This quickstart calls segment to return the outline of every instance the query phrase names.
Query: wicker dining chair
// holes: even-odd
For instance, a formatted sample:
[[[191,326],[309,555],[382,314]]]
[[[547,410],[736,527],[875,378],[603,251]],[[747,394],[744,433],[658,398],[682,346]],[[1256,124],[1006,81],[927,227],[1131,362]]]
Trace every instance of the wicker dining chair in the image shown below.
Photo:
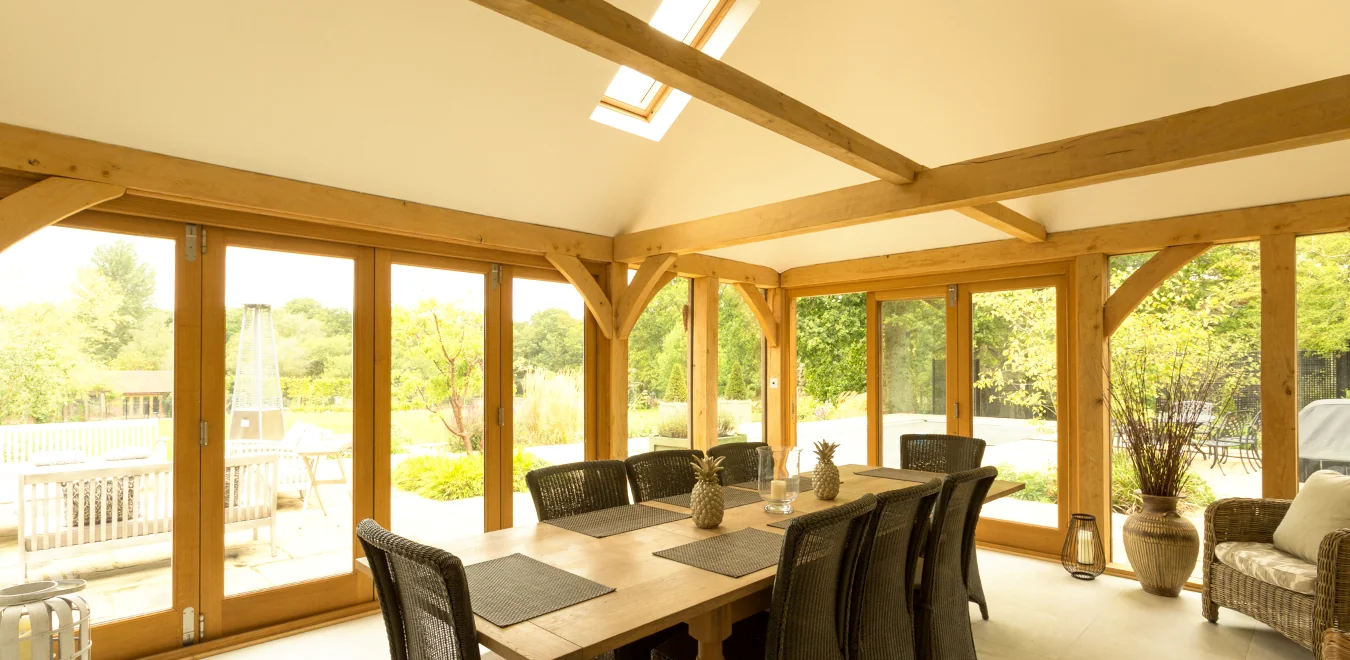
[[[878,494],[877,508],[871,517],[861,542],[852,586],[847,643],[849,660],[913,660],[917,658],[914,633],[914,578],[933,508],[943,483],[935,478],[928,483]]]
[[[696,479],[689,463],[704,456],[703,451],[696,449],[687,450],[665,450],[649,452],[629,457],[624,461],[634,502],[639,503],[655,499],[692,492]]]
[[[526,473],[526,481],[533,500],[539,522],[551,520],[629,504],[625,464],[618,460],[599,460],[570,463],[537,469]]]
[[[948,475],[944,479],[929,531],[915,609],[916,646],[919,657],[928,660],[973,660],[977,658],[970,622],[965,575],[970,564],[968,557],[974,551],[975,531],[983,501],[997,475],[997,469],[991,466],[977,469]]]
[[[901,436],[901,468],[947,474],[972,470],[981,467],[986,446],[985,440],[965,436],[938,434],[906,434]],[[984,594],[976,554],[972,551],[969,559],[970,565],[967,574],[967,587],[969,599],[978,605],[983,619],[989,620],[987,600]]]
[[[769,612],[747,618],[733,625],[732,634],[723,644],[724,657],[731,659],[764,658],[768,660],[843,660],[847,657],[844,637],[847,629],[848,604],[853,570],[867,524],[877,504],[877,498],[869,493],[852,502],[797,517],[787,529],[774,583]],[[652,652],[651,660],[693,660],[697,653],[697,643],[685,636],[671,639]]]
[[[358,524],[357,534],[370,565],[388,636],[392,660],[480,660],[466,574],[460,559],[443,550],[420,544],[387,531],[370,518]]]
[[[751,481],[756,481],[758,477],[759,461],[758,448],[768,446],[763,442],[741,442],[722,444],[708,450],[707,455],[713,457],[723,457],[723,471],[718,474],[723,485],[729,485]]]
[[[1350,634],[1339,630],[1332,629],[1326,632],[1323,639],[1322,656],[1323,660],[1350,660]]]

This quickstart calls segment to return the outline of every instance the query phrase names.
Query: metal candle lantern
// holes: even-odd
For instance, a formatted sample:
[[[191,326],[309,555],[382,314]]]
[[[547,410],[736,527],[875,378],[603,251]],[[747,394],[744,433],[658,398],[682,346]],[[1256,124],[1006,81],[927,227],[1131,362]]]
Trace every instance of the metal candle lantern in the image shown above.
[[[22,660],[88,660],[91,648],[89,608],[83,598],[74,594],[85,587],[84,580],[60,580],[32,583],[0,589],[0,658],[16,658]]]
[[[1106,564],[1101,536],[1094,516],[1087,514],[1072,514],[1061,555],[1062,566],[1076,579],[1091,580],[1104,573]]]

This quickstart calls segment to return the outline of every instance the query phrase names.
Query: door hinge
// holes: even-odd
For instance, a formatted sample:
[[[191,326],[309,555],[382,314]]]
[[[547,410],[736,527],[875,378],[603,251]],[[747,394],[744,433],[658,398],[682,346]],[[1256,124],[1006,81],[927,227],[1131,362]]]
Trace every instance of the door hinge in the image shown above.
[[[194,608],[189,606],[183,610],[182,646],[188,646],[194,644],[196,641],[198,620]]]
[[[505,422],[504,407],[499,407],[497,410],[497,425],[500,427],[504,426]]]
[[[954,408],[954,416],[956,419],[960,419],[960,405],[958,401],[953,404]]]
[[[199,444],[202,446],[208,446],[208,423],[205,421],[201,421],[199,425]]]
[[[188,262],[195,262],[197,257],[198,248],[198,238],[199,226],[194,224],[187,224],[185,227],[185,250],[184,254],[185,258]]]
[[[956,308],[958,296],[958,290],[957,285],[953,284],[948,286],[948,307]]]
[[[204,227],[200,229],[200,251],[203,255],[207,253],[207,244],[208,230]]]
[[[494,264],[491,265],[491,286],[494,290],[500,286],[502,279],[502,268],[501,264]]]
[[[205,614],[200,614],[199,618],[198,639],[204,641],[205,639]]]

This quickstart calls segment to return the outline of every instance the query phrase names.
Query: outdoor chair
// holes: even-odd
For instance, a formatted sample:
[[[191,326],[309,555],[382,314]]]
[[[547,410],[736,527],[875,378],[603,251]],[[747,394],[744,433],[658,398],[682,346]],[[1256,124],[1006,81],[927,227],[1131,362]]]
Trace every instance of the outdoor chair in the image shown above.
[[[692,492],[696,479],[690,465],[694,460],[704,457],[703,451],[695,449],[653,451],[630,457],[624,461],[634,502],[639,503],[655,499]]]
[[[946,474],[969,471],[981,467],[986,446],[985,440],[965,436],[938,434],[906,434],[901,436],[901,468]],[[976,556],[972,550],[967,580],[970,601],[978,604],[983,619],[988,620],[989,616],[987,602],[983,589]]]
[[[734,624],[731,635],[723,644],[724,656],[729,659],[765,658],[769,660],[841,660],[848,657],[845,642],[852,574],[865,529],[877,503],[877,497],[868,494],[850,503],[800,516],[787,529],[775,579],[769,612],[755,615]],[[698,645],[686,635],[669,639],[652,652],[651,660],[695,660]]]
[[[928,660],[973,660],[977,658],[971,628],[965,575],[968,571],[975,544],[975,532],[983,502],[998,472],[993,466],[948,475],[944,478],[928,535],[915,609],[915,634],[918,657]]]
[[[914,633],[914,593],[915,575],[933,508],[941,489],[942,482],[935,479],[928,483],[879,494],[876,508],[864,532],[850,595],[850,615],[846,642],[850,660],[914,660],[917,656]]]
[[[1223,476],[1227,476],[1224,467],[1232,456],[1236,454],[1245,472],[1260,471],[1259,437],[1260,433],[1260,411],[1252,409],[1230,411],[1223,414],[1214,425],[1213,432],[1203,439],[1195,442],[1202,456],[1209,456],[1211,469],[1217,467]]]
[[[758,480],[758,472],[759,460],[758,448],[768,446],[763,442],[741,442],[723,444],[710,448],[706,455],[713,457],[723,457],[723,471],[719,473],[719,479],[724,486]]]
[[[599,460],[578,462],[536,469],[526,474],[526,481],[533,500],[539,522],[625,505],[629,503],[624,462],[616,460]]]

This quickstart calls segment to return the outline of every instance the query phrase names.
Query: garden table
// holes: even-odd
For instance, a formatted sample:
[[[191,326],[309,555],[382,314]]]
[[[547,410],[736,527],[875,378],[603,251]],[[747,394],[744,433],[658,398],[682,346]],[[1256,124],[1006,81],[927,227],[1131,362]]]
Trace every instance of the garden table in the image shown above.
[[[442,546],[468,565],[520,552],[545,563],[617,589],[613,592],[503,629],[475,616],[479,643],[510,660],[587,660],[681,622],[688,622],[691,635],[699,642],[701,660],[721,660],[721,642],[730,635],[732,623],[768,608],[777,565],[735,579],[652,555],[656,551],[749,527],[784,533],[767,525],[785,518],[765,512],[762,506],[753,505],[727,509],[721,526],[711,530],[698,529],[687,519],[598,539],[544,523],[501,530],[453,541]],[[840,465],[843,483],[836,501],[821,501],[806,491],[793,504],[799,513],[817,511],[854,500],[866,493],[873,494],[911,486],[914,482],[855,475],[874,466]],[[1005,497],[1023,489],[1025,484],[996,480],[985,502]],[[370,567],[364,558],[356,559],[356,570],[369,577]],[[648,503],[653,506],[684,512],[679,506]],[[925,473],[940,479],[943,474]]]
[[[309,487],[306,491],[302,500],[302,511],[307,510],[310,494],[314,495],[324,516],[328,514],[318,487],[322,485],[341,484],[346,486],[350,498],[351,490],[349,478],[341,454],[352,448],[352,439],[350,435],[346,435],[319,440],[303,442],[296,446],[293,452],[302,459],[309,478]],[[332,458],[336,461],[341,478],[319,479],[321,461],[327,458]]]

